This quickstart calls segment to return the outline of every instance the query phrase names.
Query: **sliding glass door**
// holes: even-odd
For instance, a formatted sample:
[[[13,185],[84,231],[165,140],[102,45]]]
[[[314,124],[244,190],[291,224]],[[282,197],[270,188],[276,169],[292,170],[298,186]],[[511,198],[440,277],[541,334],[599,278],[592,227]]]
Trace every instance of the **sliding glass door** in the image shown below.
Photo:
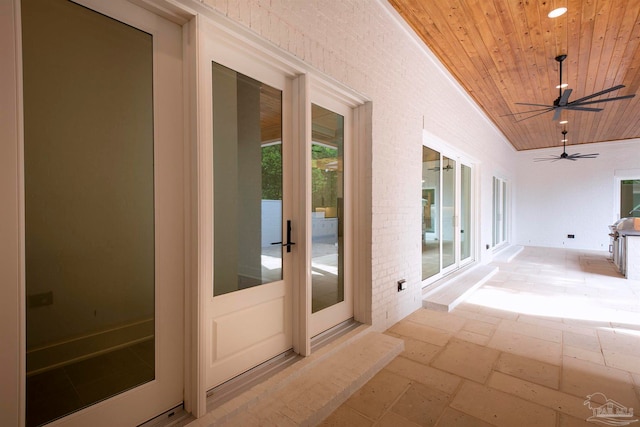
[[[440,272],[441,266],[440,233],[440,163],[440,153],[432,149],[423,146],[422,189],[422,281]]]
[[[493,216],[492,220],[493,228],[493,232],[492,247],[499,246],[507,241],[507,184],[504,180],[494,177],[493,178]]]
[[[472,261],[473,248],[472,211],[472,168],[453,156],[447,156],[429,147],[423,146],[422,191],[422,279],[431,282],[444,274],[455,270],[466,263]]]

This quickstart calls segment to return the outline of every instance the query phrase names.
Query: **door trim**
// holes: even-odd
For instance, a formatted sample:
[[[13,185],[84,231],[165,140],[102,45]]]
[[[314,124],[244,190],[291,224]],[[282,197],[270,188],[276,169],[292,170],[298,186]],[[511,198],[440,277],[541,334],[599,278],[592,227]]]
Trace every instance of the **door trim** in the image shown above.
[[[198,18],[197,42],[200,57],[204,51],[202,45],[207,37],[215,38],[219,56],[228,57],[239,51],[246,57],[245,67],[234,66],[234,62],[215,61],[241,72],[254,61],[272,68],[275,73],[286,76],[292,83],[293,109],[289,112],[292,119],[292,138],[306,141],[306,134],[310,126],[310,99],[312,91],[327,93],[352,108],[352,114],[359,117],[358,125],[368,123],[368,127],[358,135],[364,140],[352,157],[360,159],[370,159],[371,111],[369,100],[351,89],[319,74],[308,65],[252,33],[212,11],[206,10]],[[208,190],[202,186],[211,178],[206,161],[212,154],[206,146],[208,137],[212,131],[209,121],[211,114],[208,94],[199,90],[198,95],[198,109],[196,169],[199,175],[197,198],[193,203],[197,207],[196,236],[208,236],[212,232],[211,224],[207,224],[213,212],[207,207]],[[310,291],[307,287],[311,280],[299,262],[294,260],[293,275],[302,286],[293,286],[293,333],[292,338],[294,351],[302,355],[310,355]],[[206,334],[207,326],[202,318],[206,308],[203,302],[210,295],[211,272],[206,264],[210,261],[211,250],[199,237],[197,275],[200,317],[198,328],[200,371],[204,372],[206,368]],[[299,224],[306,223],[307,209],[301,204],[293,207],[295,252],[298,259],[307,259],[307,237]],[[293,176],[299,178],[293,180],[291,192],[294,199],[304,200],[306,189],[305,165],[294,162]],[[370,252],[370,232],[360,232],[362,239],[352,247],[357,248],[367,248],[356,255],[352,252],[353,259],[360,259],[358,271],[370,271],[370,258],[362,255]],[[371,288],[363,285],[364,302],[356,315],[358,320],[364,323],[371,322]],[[364,213],[370,225],[371,200],[368,194],[360,199],[359,212]],[[365,177],[357,182],[368,183],[367,188],[371,189],[370,162],[359,165]],[[300,160],[300,147],[293,143],[292,158]],[[207,71],[198,67],[198,75],[202,76]],[[205,61],[199,57],[197,66],[202,67]],[[199,396],[207,391],[200,387]]]
[[[316,105],[342,116],[344,120],[343,149],[343,231],[343,287],[344,291],[343,300],[314,313],[309,309],[309,336],[313,337],[348,319],[353,317],[353,261],[354,249],[353,232],[354,228],[353,203],[353,148],[354,144],[353,119],[355,105],[351,102],[343,100],[340,94],[322,85],[312,85],[306,108],[311,112],[312,105]],[[299,141],[304,146],[303,153],[307,168],[305,172],[304,204],[307,208],[305,218],[307,237],[312,237],[312,173],[311,169],[312,129],[309,128],[304,140]],[[309,282],[305,282],[309,293],[310,305],[312,300],[312,238],[307,240],[309,258],[305,258],[305,265]]]
[[[432,290],[437,281],[474,263],[478,262],[481,254],[480,247],[480,237],[479,222],[477,213],[479,208],[479,191],[480,187],[479,178],[480,162],[454,148],[438,137],[423,128],[422,146],[437,151],[442,157],[446,157],[456,162],[454,190],[455,194],[455,213],[454,234],[455,238],[454,263],[447,267],[441,268],[439,272],[421,281],[421,288],[423,292]],[[464,259],[460,258],[460,225],[461,175],[461,165],[471,168],[471,204],[470,209],[471,221],[470,225],[472,229],[471,238],[470,256]],[[442,222],[442,212],[439,212],[439,221]]]
[[[0,55],[3,59],[0,63],[0,87],[6,96],[0,97],[0,138],[3,142],[0,146],[0,227],[0,280],[5,286],[0,287],[0,341],[4,343],[0,349],[0,384],[0,398],[3,403],[0,412],[0,425],[24,425],[25,419],[26,360],[25,313],[24,231],[23,124],[21,27],[20,4],[18,0],[0,2]]]

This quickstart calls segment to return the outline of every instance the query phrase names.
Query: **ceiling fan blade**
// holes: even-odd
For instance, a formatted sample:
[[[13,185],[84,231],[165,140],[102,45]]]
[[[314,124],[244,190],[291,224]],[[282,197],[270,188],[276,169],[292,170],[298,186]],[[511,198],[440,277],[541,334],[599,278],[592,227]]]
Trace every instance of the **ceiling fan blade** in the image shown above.
[[[544,111],[528,116],[521,119],[516,120],[516,123],[541,115],[553,110],[555,108],[549,108]]]
[[[598,155],[598,153],[583,154],[577,153],[573,153],[575,154],[568,155],[567,158],[572,160],[581,159],[592,158],[596,158]]]
[[[527,111],[521,112],[512,113],[499,116],[499,117],[503,117],[512,116],[530,113],[541,111],[545,111],[544,112],[550,111],[551,106],[546,108],[540,109],[535,109]]]
[[[553,108],[555,106],[546,104],[526,103],[523,103],[517,102],[514,104],[518,105],[535,106],[545,107],[549,108]]]
[[[610,92],[626,87],[623,85],[618,85],[607,89],[603,90],[573,101],[572,103],[579,103],[586,100],[603,95]]]
[[[576,106],[566,106],[568,107],[563,107],[569,110],[585,111],[598,112],[604,110],[601,108],[586,107]]]
[[[559,156],[547,156],[549,157],[533,158],[534,162],[547,161],[556,161],[561,159],[561,157]]]
[[[559,101],[559,106],[566,106],[568,101],[568,99],[572,92],[572,89],[566,89],[563,93]]]
[[[626,95],[617,97],[601,99],[602,100],[597,100],[586,102],[582,102],[574,101],[568,104],[568,106],[575,105],[581,105],[598,104],[596,103],[615,101],[625,99],[629,99],[635,97],[635,93],[630,95]]]
[[[561,116],[562,107],[560,107],[555,109],[554,115],[552,120],[555,121],[559,120]]]

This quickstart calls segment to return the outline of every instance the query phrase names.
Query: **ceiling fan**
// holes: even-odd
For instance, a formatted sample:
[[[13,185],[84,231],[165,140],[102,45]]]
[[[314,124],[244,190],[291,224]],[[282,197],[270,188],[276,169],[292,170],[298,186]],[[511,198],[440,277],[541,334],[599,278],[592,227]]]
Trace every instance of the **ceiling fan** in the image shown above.
[[[563,137],[562,141],[563,143],[563,153],[558,156],[551,156],[539,158],[534,158],[534,162],[545,161],[555,161],[564,159],[567,160],[576,161],[577,159],[588,158],[596,158],[600,153],[579,154],[581,153],[569,154],[566,153],[566,144],[567,140],[566,135],[568,133],[566,129],[563,129],[562,133]]]
[[[441,170],[448,171],[453,169],[453,167],[450,163],[449,159],[447,159],[447,165],[441,168],[439,165],[432,168],[430,168],[427,170],[434,171],[439,171]]]
[[[562,64],[568,55],[563,54],[556,57],[555,60],[559,62],[559,97],[553,101],[553,105],[529,103],[516,103],[517,105],[536,106],[545,108],[518,113],[508,115],[515,115],[531,113],[536,113],[517,120],[517,122],[525,120],[554,110],[553,120],[559,120],[562,110],[586,111],[595,112],[602,111],[602,108],[586,107],[588,105],[625,99],[633,98],[635,94],[621,96],[610,98],[588,101],[594,98],[625,87],[624,85],[618,85],[569,102],[569,98],[573,89],[569,89],[562,90],[563,86],[562,79]]]

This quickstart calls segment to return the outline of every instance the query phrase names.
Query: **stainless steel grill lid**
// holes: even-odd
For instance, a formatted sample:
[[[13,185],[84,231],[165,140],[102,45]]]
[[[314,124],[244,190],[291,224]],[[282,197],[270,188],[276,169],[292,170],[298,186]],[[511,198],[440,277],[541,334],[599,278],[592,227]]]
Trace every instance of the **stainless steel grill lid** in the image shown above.
[[[629,217],[631,218],[623,218],[616,222],[615,227],[616,225],[616,230],[621,236],[630,235],[640,235],[640,218]]]

